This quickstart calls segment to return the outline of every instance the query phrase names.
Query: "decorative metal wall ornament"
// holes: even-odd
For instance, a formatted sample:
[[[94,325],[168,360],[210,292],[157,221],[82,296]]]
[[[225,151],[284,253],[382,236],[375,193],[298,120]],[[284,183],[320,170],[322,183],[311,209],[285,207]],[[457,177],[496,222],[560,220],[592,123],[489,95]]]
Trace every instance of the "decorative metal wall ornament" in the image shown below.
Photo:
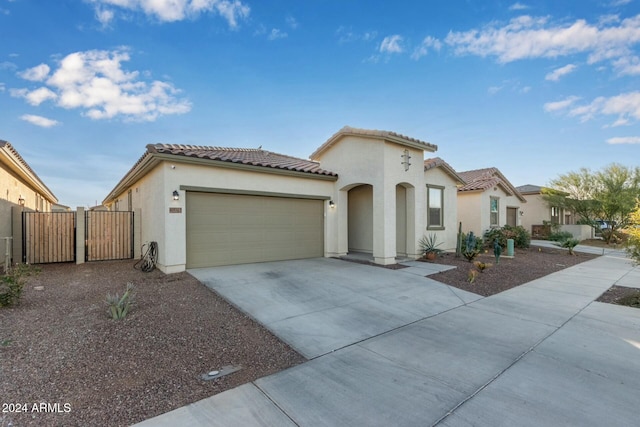
[[[411,165],[410,161],[411,157],[409,154],[409,150],[407,149],[406,148],[401,156],[402,160],[401,164],[403,164],[405,168],[405,171],[408,171]]]

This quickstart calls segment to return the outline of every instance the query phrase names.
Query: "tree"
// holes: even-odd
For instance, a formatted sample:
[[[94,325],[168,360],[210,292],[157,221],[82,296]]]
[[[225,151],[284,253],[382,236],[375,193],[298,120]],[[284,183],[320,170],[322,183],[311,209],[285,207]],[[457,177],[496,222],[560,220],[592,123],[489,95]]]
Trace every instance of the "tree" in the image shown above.
[[[579,218],[579,222],[599,227],[595,220],[604,220],[610,228],[606,234],[607,243],[609,243],[615,231],[628,225],[630,220],[630,216],[640,195],[640,167],[631,168],[619,164],[613,163],[594,173],[587,168],[582,168],[577,172],[570,172],[551,181],[550,185],[554,188],[543,193],[543,197],[550,206],[557,206],[572,211]]]
[[[631,213],[630,218],[630,222],[627,231],[629,238],[628,242],[627,251],[631,258],[633,258],[637,264],[640,264],[640,200],[638,200],[635,210]]]

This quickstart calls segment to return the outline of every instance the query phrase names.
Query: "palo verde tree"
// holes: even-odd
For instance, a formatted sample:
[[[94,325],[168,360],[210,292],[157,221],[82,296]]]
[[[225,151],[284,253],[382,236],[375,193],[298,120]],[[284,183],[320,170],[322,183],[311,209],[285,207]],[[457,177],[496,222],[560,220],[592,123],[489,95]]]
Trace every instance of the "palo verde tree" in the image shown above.
[[[596,220],[605,220],[610,228],[606,235],[608,244],[615,231],[628,225],[637,200],[640,196],[640,167],[627,167],[613,162],[599,171],[593,172],[586,168],[582,168],[577,172],[569,172],[551,181],[550,186],[555,190],[547,190],[543,196],[549,206],[556,206],[572,211],[578,218],[579,223],[597,226]]]

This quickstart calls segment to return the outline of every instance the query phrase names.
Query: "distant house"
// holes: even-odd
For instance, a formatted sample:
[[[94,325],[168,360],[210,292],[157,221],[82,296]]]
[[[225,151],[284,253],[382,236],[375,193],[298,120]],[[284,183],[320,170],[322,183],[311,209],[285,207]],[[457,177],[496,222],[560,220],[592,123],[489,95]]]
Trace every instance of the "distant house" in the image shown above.
[[[259,149],[163,144],[147,145],[146,151],[102,202],[111,210],[134,210],[140,222],[140,243],[158,242],[158,267],[165,272],[178,272],[189,268],[318,257],[339,257],[355,251],[366,254],[377,264],[393,264],[397,257],[419,257],[418,240],[428,232],[438,233],[443,249],[455,247],[456,186],[464,181],[444,162],[437,159],[424,160],[424,154],[436,151],[436,145],[393,132],[344,127],[329,138],[307,160]]]
[[[444,243],[438,248],[444,250],[453,250],[456,246],[456,238],[458,229],[457,222],[457,195],[458,187],[465,185],[464,181],[449,164],[439,157],[424,160],[425,180],[427,189],[426,234],[436,234],[438,242]]]
[[[575,217],[571,212],[560,207],[549,206],[547,202],[543,199],[543,193],[546,188],[541,186],[527,184],[522,186],[516,187],[519,192],[524,196],[527,201],[527,206],[521,219],[523,227],[530,231],[533,225],[541,225],[545,223],[551,223],[563,225],[570,225],[575,224]]]
[[[56,203],[51,205],[51,211],[54,212],[70,212],[71,210],[72,209],[68,206]]]
[[[12,236],[12,207],[21,208],[32,211],[50,211],[52,205],[58,202],[56,197],[9,142],[0,140],[0,238]]]
[[[463,186],[458,188],[457,202],[458,206],[458,221],[462,222],[462,227],[464,232],[472,231],[477,235],[481,236],[486,230],[507,225],[516,226],[521,225],[521,216],[523,212],[523,204],[527,203],[524,197],[496,167],[461,172],[457,174],[467,183]]]

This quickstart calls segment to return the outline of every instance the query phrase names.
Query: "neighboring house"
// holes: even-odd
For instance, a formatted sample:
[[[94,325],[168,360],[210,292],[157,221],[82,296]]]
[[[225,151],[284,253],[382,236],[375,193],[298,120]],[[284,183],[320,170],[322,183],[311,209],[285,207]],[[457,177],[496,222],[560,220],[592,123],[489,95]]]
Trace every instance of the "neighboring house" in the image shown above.
[[[560,230],[571,233],[575,239],[581,240],[593,238],[595,230],[591,227],[587,225],[576,225],[576,218],[575,214],[568,210],[557,206],[549,206],[542,196],[546,188],[534,185],[525,185],[517,187],[517,189],[527,201],[527,206],[523,210],[523,214],[521,217],[521,223],[524,228],[531,233],[533,238],[546,238],[549,231],[544,225],[547,223],[560,224]]]
[[[58,201],[54,195],[9,142],[0,140],[0,237],[12,236],[12,207],[22,208],[33,211],[50,211],[52,205]]]
[[[456,246],[456,238],[458,230],[457,213],[457,189],[466,183],[451,166],[439,157],[424,160],[425,180],[427,188],[426,234],[430,234],[434,233],[437,237],[437,241],[444,243],[437,249],[450,250],[454,250]]]
[[[543,192],[545,188],[540,186],[527,184],[516,188],[523,196],[527,201],[526,209],[523,209],[523,214],[521,218],[521,225],[530,232],[532,232],[532,226],[537,225],[542,225],[547,222],[564,225],[570,225],[575,224],[575,218],[571,212],[557,206],[551,207],[548,204],[543,198]]]
[[[68,206],[56,203],[51,205],[51,211],[54,212],[71,212],[71,208]]]
[[[467,183],[458,189],[458,219],[462,224],[463,231],[467,233],[472,230],[476,235],[481,236],[489,229],[507,225],[516,226],[521,225],[522,205],[527,201],[496,167],[461,172],[457,174]]]
[[[227,148],[163,144],[148,145],[145,153],[102,202],[111,210],[133,210],[140,223],[141,243],[158,242],[158,268],[167,273],[182,271],[186,268],[317,257],[337,257],[352,252],[368,252],[377,264],[394,264],[396,256],[418,257],[418,240],[427,232],[427,185],[444,189],[440,206],[444,229],[435,230],[435,220],[431,218],[431,228],[445,236],[452,232],[449,217],[455,206],[452,194],[459,178],[445,162],[435,166],[423,165],[424,153],[437,151],[435,145],[392,132],[345,127],[332,136],[306,160],[258,149]],[[454,242],[446,242],[446,248],[456,247]],[[432,202],[433,213],[438,207]]]

